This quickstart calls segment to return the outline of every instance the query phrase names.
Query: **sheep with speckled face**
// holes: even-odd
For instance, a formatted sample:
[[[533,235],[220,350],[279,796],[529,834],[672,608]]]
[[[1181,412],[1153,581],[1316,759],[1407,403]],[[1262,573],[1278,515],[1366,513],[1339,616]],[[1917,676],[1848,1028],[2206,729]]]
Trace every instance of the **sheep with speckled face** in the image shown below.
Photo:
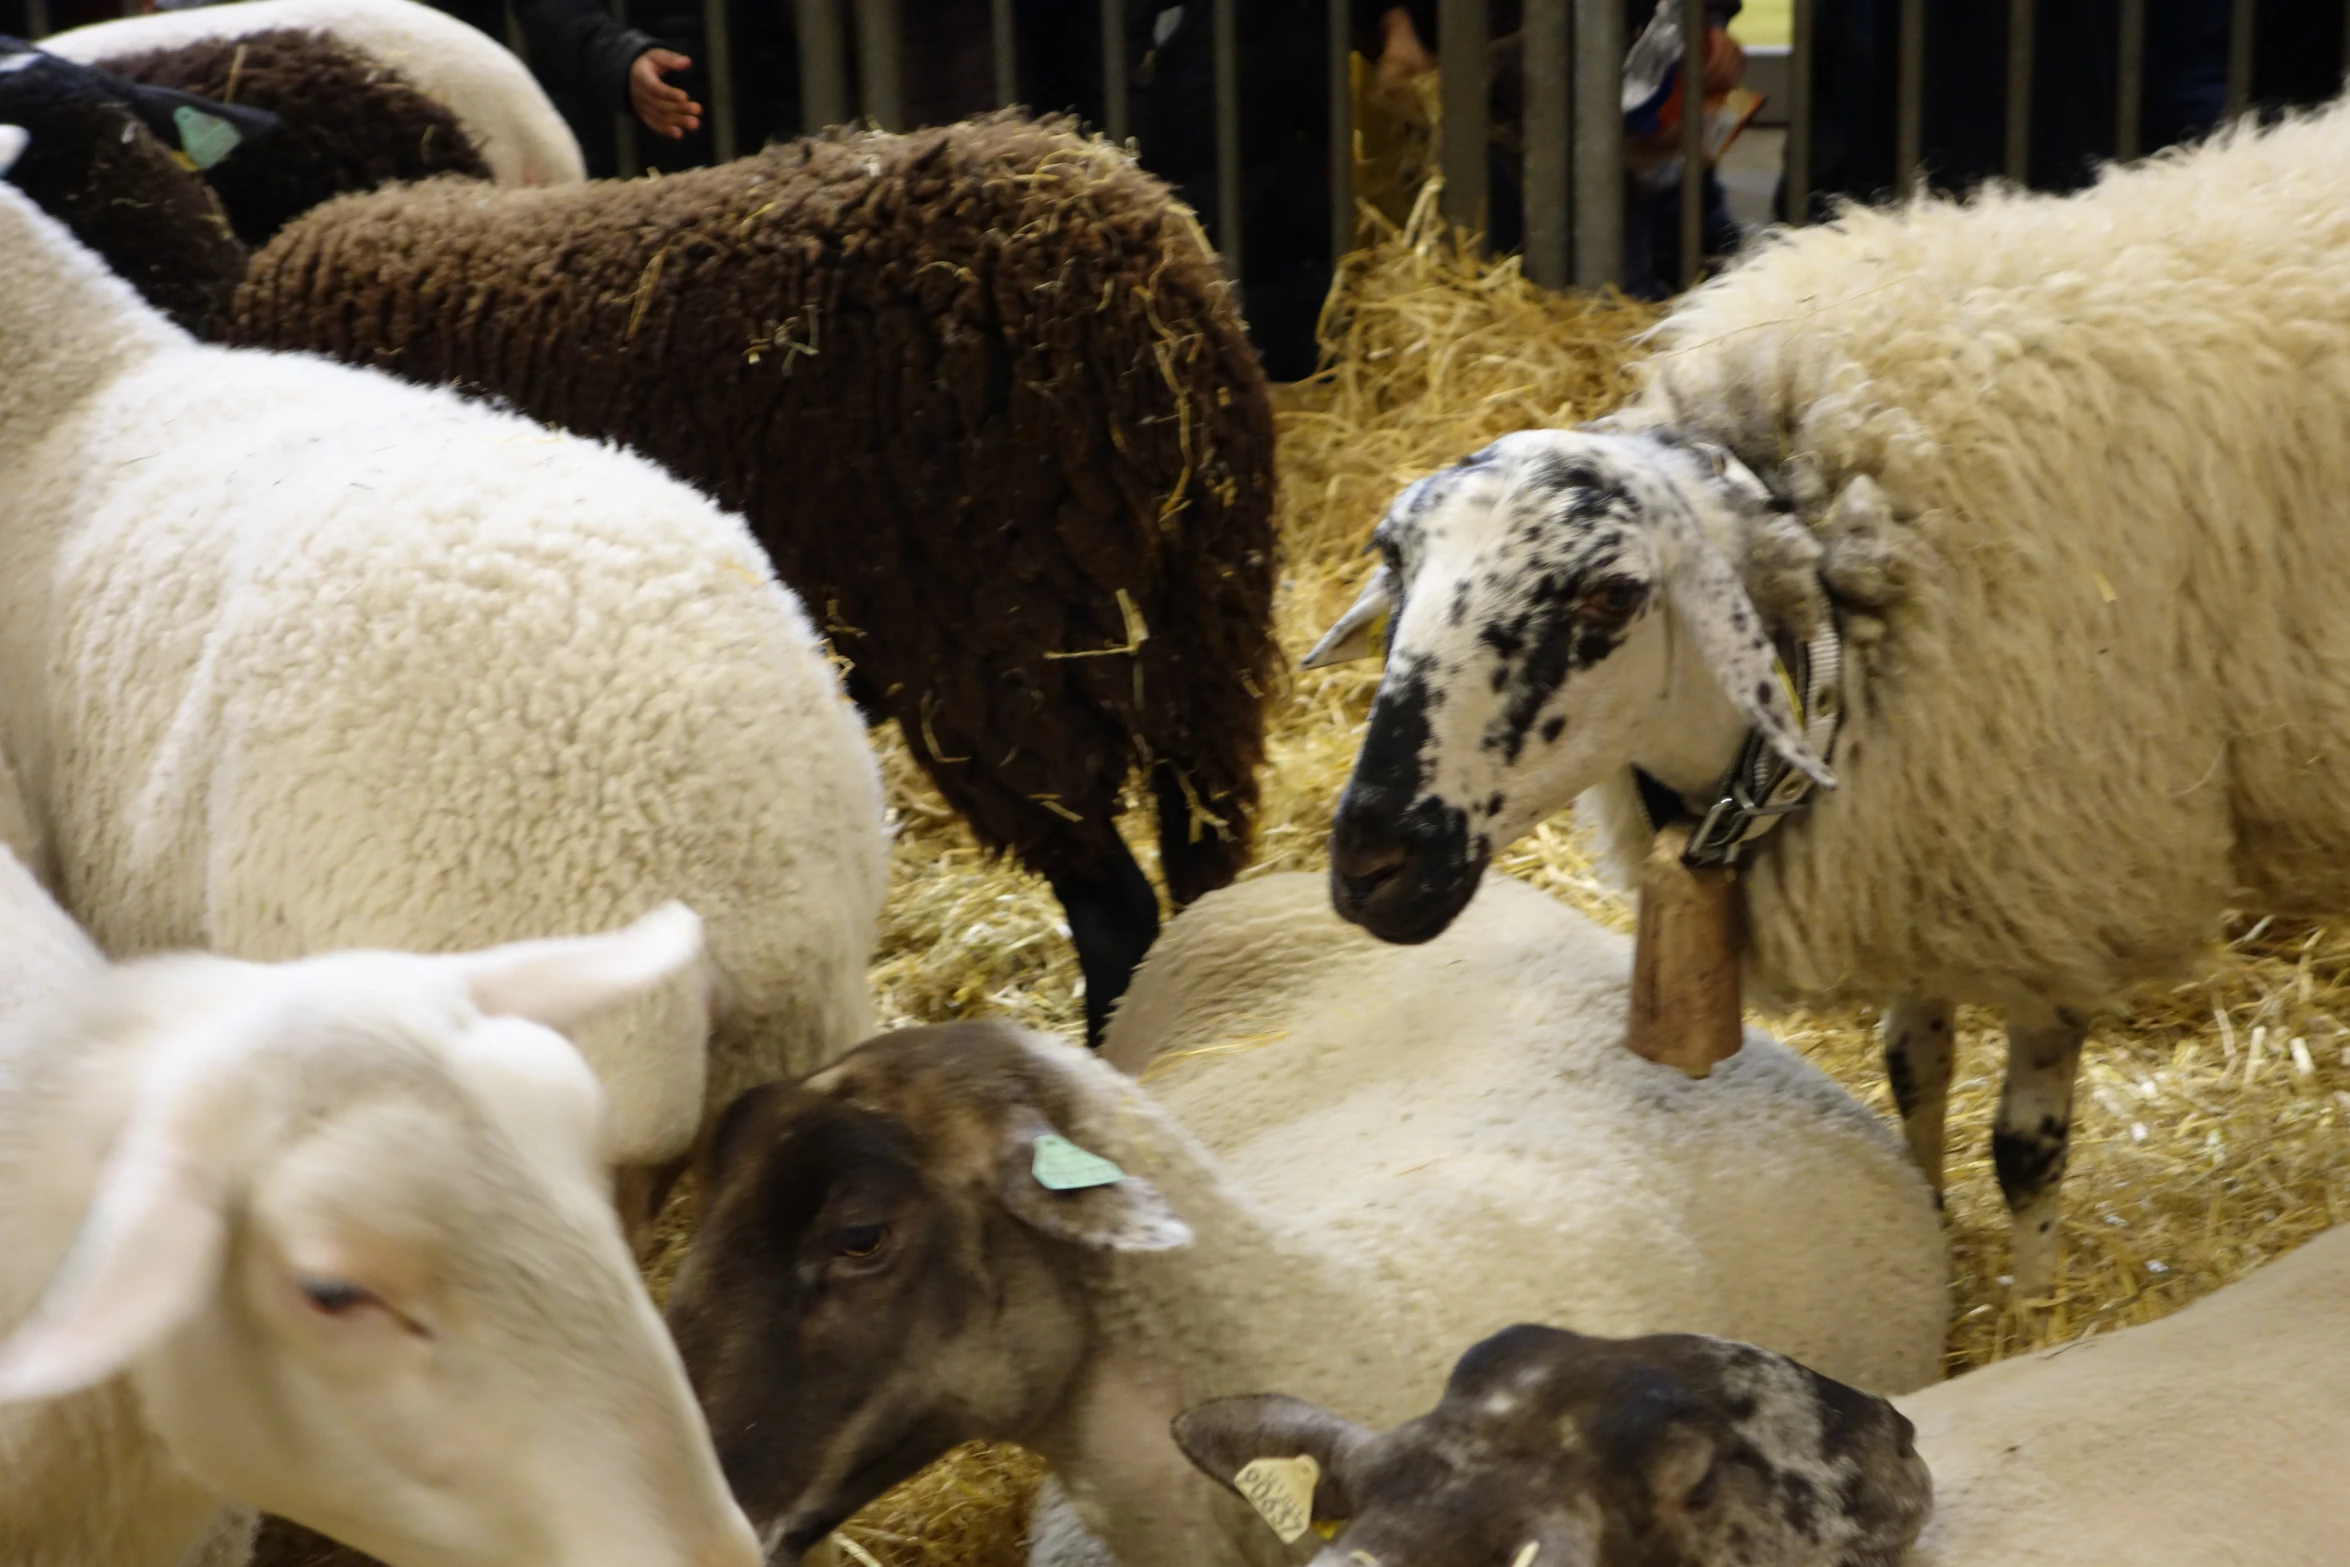
[[[1639,863],[1659,815],[1707,812],[1748,733],[1817,782],[1809,808],[1746,848],[1737,867],[1749,983],[1761,1005],[1886,1002],[1886,1062],[1916,1157],[1939,1186],[1955,1000],[2005,1007],[2010,1051],[1992,1153],[2015,1223],[2017,1288],[2035,1295],[2053,1282],[2074,1070],[2091,1016],[2138,985],[2193,969],[2231,908],[2314,914],[2350,907],[2350,794],[2339,781],[2350,716],[2350,533],[2337,522],[2350,471],[2350,219],[2336,176],[2350,153],[2350,110],[2335,109],[2119,170],[2069,199],[2008,193],[1845,212],[1834,223],[1784,234],[1681,303],[1658,331],[1642,394],[1625,413],[1583,430],[1518,433],[1404,492],[1376,534],[1387,559],[1316,661],[1365,650],[1391,610],[1390,660],[1332,835],[1332,895],[1343,914],[1390,941],[1426,940],[1459,913],[1489,855],[1544,816],[1581,796],[1617,869]],[[1840,724],[1827,751],[1806,736],[1773,661],[1825,627],[1841,632]]]
[[[1209,1401],[1176,1418],[1174,1436],[1197,1467],[1242,1495],[1287,1471],[1316,1483],[1273,1493],[1284,1530],[1302,1521],[1279,1504],[1307,1495],[1314,1521],[1333,1537],[1314,1567],[1350,1567],[1367,1559],[1389,1567],[1893,1567],[1931,1510],[1933,1484],[1908,1422],[1889,1401],[1822,1377],[1796,1362],[1749,1345],[1688,1334],[1602,1340],[1549,1327],[1515,1325],[1475,1345],[1460,1358],[1434,1410],[1381,1434],[1300,1399],[1268,1393]]]

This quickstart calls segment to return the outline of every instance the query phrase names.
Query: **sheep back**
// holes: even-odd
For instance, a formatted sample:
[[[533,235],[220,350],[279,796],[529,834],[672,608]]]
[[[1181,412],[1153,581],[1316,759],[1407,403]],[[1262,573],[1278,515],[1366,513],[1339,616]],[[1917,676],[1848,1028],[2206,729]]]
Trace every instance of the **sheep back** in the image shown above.
[[[242,338],[492,391],[539,418],[630,443],[739,509],[855,671],[851,685],[867,709],[898,719],[915,754],[989,847],[1013,849],[1041,869],[1095,875],[1102,865],[1038,863],[1080,818],[1101,845],[1130,772],[1155,765],[1168,888],[1181,901],[1229,880],[1246,858],[1262,741],[1261,696],[1274,682],[1271,416],[1264,382],[1218,269],[1186,211],[1124,155],[1065,126],[1001,116],[901,137],[848,133],[785,145],[716,169],[577,188],[490,192],[449,181],[330,202],[279,235],[242,294]]]
[[[1846,718],[1834,760],[1841,785],[1742,864],[1753,977],[1765,998],[1879,999],[1907,987],[2002,1004],[2022,990],[2084,1008],[2196,965],[2229,907],[2321,913],[2350,906],[2350,793],[2340,781],[2350,710],[2350,311],[2350,208],[2340,199],[2350,115],[2335,110],[2108,172],[2092,191],[2066,199],[1991,190],[1971,200],[1845,211],[1830,225],[1789,233],[1687,300],[1664,324],[1636,413],[1718,440],[1788,487],[1824,548],[1819,571],[1848,619]],[[1604,812],[1619,850],[1637,833],[1626,784]]]
[[[1603,1333],[1690,1331],[1744,1338],[1795,1356],[1837,1378],[1883,1391],[1917,1387],[1938,1377],[1947,1315],[1945,1245],[1930,1192],[1888,1127],[1816,1069],[1758,1030],[1704,1081],[1638,1058],[1624,1048],[1630,944],[1525,884],[1494,876],[1446,933],[1420,947],[1394,948],[1336,917],[1320,875],[1255,877],[1203,899],[1170,925],[1139,969],[1105,1037],[1104,1058],[1140,1078],[1258,1202],[1352,1250],[1371,1269],[1418,1280],[1425,1364],[1438,1367],[1466,1338],[1522,1320]]]
[[[487,180],[491,172],[451,110],[425,94],[397,70],[320,32],[279,27],[240,37],[210,38],[103,60],[99,67],[126,79],[274,111],[284,122],[278,131],[206,171],[236,232],[248,245],[261,246],[290,220],[333,196],[446,173]]]

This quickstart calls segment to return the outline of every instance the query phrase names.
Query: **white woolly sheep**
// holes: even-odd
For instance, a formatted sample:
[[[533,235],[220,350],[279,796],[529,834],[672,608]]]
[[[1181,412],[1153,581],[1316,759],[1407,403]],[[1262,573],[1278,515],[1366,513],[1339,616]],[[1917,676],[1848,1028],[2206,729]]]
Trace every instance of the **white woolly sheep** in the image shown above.
[[[244,0],[102,22],[40,39],[41,48],[89,64],[200,42],[284,30],[320,31],[393,67],[453,112],[501,185],[575,184],[586,178],[578,142],[525,65],[501,44],[471,26],[415,0]]]
[[[1250,1500],[1278,1534],[1300,1539],[1310,1524],[1330,1538],[1314,1567],[1344,1567],[1367,1560],[1433,1567],[1894,1567],[1931,1510],[1933,1485],[1909,1422],[1890,1404],[1758,1347],[1693,1334],[1608,1339],[1519,1324],[1474,1345],[1458,1361],[1434,1410],[1387,1432],[1374,1432],[1302,1400],[1270,1393],[1210,1400],[1176,1418],[1173,1435],[1195,1466]]]
[[[907,1031],[870,1042],[807,1082],[758,1088],[730,1108],[709,1143],[704,1223],[670,1297],[669,1315],[736,1494],[770,1541],[801,1552],[884,1486],[965,1438],[1013,1439],[1048,1459],[1082,1519],[1125,1567],[1199,1567],[1285,1559],[1247,1509],[1188,1467],[1168,1433],[1172,1416],[1205,1396],[1285,1386],[1383,1424],[1426,1407],[1463,1341],[1517,1320],[1546,1319],[1597,1332],[1693,1329],[1757,1339],[1866,1387],[1912,1388],[1937,1376],[1946,1319],[1944,1247],[1929,1192],[1889,1131],[1797,1057],[1760,1035],[1703,1082],[1631,1056],[1617,1045],[1626,1004],[1628,945],[1523,885],[1495,885],[1461,929],[1408,959],[1338,922],[1313,877],[1257,879],[1207,897],[1172,924],[1138,974],[1103,1047],[1109,1060],[1152,1060],[1156,1098],[1103,1060],[996,1022]]]
[[[1617,865],[1637,864],[1657,813],[1706,815],[1750,729],[1793,768],[1839,785],[1740,856],[1747,976],[1762,1003],[1887,1001],[1887,1063],[1917,1158],[1939,1186],[1954,1000],[2005,1006],[2011,1047],[1992,1152],[2015,1222],[2017,1288],[2037,1294],[2053,1280],[2074,1071],[2091,1014],[2143,981],[2177,976],[2206,952],[2228,907],[2296,912],[2350,907],[2350,531],[2338,521],[2350,471],[2350,220],[2336,173],[2350,150],[2350,112],[2332,111],[2108,173],[2094,190],[2062,200],[1994,190],[1963,204],[1927,200],[1786,234],[1682,303],[1659,330],[1642,397],[1604,428],[1517,434],[1405,492],[1379,527],[1387,564],[1319,656],[1355,651],[1395,598],[1389,664],[1333,834],[1333,892],[1342,911],[1391,941],[1424,939],[1468,899],[1492,850],[1582,794]],[[1833,758],[1817,754],[1773,669],[1774,639],[1793,658],[1826,625],[1843,633]]]
[[[256,960],[346,946],[441,950],[554,931],[596,930],[674,897],[705,911],[715,1031],[710,1033],[709,1103],[782,1072],[807,1071],[853,1044],[870,1024],[865,979],[883,880],[879,777],[861,724],[797,604],[739,521],[630,453],[534,425],[453,395],[298,356],[197,346],[142,304],[17,192],[0,187],[0,740],[46,841],[58,895],[105,950],[118,957],[191,946]],[[669,1129],[648,1141],[680,1154],[702,1121],[701,1086],[638,1080],[636,1035],[702,1040],[713,1025],[697,986],[679,983],[589,1030],[582,1043],[616,1097]]]
[[[623,931],[438,957],[357,951],[271,966],[179,955],[111,969],[12,855],[0,855],[0,1262],[0,1561],[97,1567],[176,1567],[202,1549],[211,1561],[242,1562],[256,1506],[312,1523],[400,1567],[756,1566],[756,1544],[726,1491],[686,1383],[609,1208],[602,1160],[651,1131],[612,1106],[560,1029],[695,965],[698,921],[672,906]],[[701,1063],[689,1053],[657,1068],[698,1082]]]
[[[1908,1553],[1832,1558],[1838,1567],[2113,1567],[2336,1567],[2350,1559],[2350,1509],[2340,1481],[2344,1453],[2350,1453],[2350,1363],[2339,1334],[2340,1303],[2350,1295],[2350,1231],[2338,1230],[2174,1316],[2002,1362],[1891,1402],[1931,1477],[1933,1510]],[[1375,1439],[1287,1398],[1229,1399],[1188,1414],[1187,1450],[1220,1476],[1251,1456],[1329,1455],[1335,1475],[1314,1496],[1321,1515],[1359,1519],[1335,1540],[1327,1567],[1344,1567],[1344,1549],[1401,1537],[1416,1549],[1374,1556],[1419,1567],[1508,1567],[1527,1540],[1575,1540],[1577,1520],[1558,1516],[1589,1483],[1528,1462],[1541,1437],[1559,1447],[1556,1424],[1521,1441],[1515,1409],[1447,1393],[1439,1433],[1422,1427]],[[1850,1390],[1792,1376],[1759,1385],[1741,1363],[1756,1352],[1724,1344],[1722,1372],[1685,1363],[1667,1385],[1635,1364],[1616,1387],[1596,1386],[1571,1430],[1607,1433],[1586,1447],[1605,1463],[1626,1434],[1644,1435],[1677,1411],[1744,1410],[1782,1472],[1835,1464],[1849,1455]],[[1887,1539],[1868,1506],[1888,1491],[1880,1482],[1824,1502],[1816,1485],[1801,1497],[1816,1536]],[[1590,1383],[1614,1347],[1563,1345],[1534,1346],[1541,1371]],[[1747,1554],[1624,1557],[1540,1549],[1537,1563],[1689,1561],[1703,1567],[1767,1559]],[[1696,1479],[1702,1444],[1677,1462],[1666,1433],[1660,1502],[1684,1497],[1671,1473]],[[1729,1523],[1728,1508],[1680,1505],[1666,1523],[1683,1525]],[[1769,1524],[1792,1496],[1784,1485],[1744,1510]],[[1778,1567],[1829,1567],[1829,1559],[1803,1548],[1766,1558]],[[1732,1447],[1729,1461],[1752,1470],[1752,1458]]]

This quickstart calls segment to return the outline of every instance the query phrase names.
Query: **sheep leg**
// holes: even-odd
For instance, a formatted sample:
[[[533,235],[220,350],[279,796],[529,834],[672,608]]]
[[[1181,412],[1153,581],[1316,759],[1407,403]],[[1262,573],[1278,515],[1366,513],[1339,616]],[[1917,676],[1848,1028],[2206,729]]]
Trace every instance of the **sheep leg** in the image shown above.
[[[2045,1296],[2053,1290],[2061,1252],[2060,1187],[2067,1159],[2075,1075],[2089,1019],[2073,1010],[2035,1003],[2008,1009],[2008,1063],[1993,1139],[1994,1166],[2011,1215],[2014,1290],[2018,1299]]]
[[[1093,876],[1066,873],[1049,875],[1050,884],[1063,907],[1086,987],[1085,1003],[1088,1044],[1098,1048],[1114,1002],[1128,989],[1134,970],[1156,938],[1159,927],[1158,895],[1115,832],[1110,833],[1106,872]]]
[[[1904,992],[1896,998],[1880,1020],[1885,1066],[1910,1151],[1934,1191],[1938,1207],[1945,1187],[1945,1140],[1947,1103],[1955,1056],[1952,1003],[1943,998]]]

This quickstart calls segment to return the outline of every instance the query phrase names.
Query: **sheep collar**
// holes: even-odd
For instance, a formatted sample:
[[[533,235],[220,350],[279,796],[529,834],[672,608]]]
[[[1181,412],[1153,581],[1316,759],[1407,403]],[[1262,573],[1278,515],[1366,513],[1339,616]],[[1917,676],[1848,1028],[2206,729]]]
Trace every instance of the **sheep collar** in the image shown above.
[[[1777,753],[1759,729],[1750,729],[1734,760],[1712,792],[1714,800],[1695,827],[1682,861],[1695,869],[1735,865],[1742,849],[1809,804],[1812,779]],[[1807,743],[1824,760],[1831,760],[1843,709],[1841,686],[1843,650],[1835,612],[1829,611],[1808,643],[1798,644],[1782,637],[1773,670],[1786,690]],[[1653,828],[1663,825],[1652,802],[1671,793],[1642,778],[1640,794]]]

